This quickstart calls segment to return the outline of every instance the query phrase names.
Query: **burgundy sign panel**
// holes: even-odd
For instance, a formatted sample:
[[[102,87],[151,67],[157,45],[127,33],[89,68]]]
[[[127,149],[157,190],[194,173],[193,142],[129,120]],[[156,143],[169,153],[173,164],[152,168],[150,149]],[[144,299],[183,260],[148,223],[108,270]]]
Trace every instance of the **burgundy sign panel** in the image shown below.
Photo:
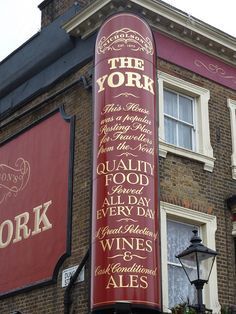
[[[157,52],[159,57],[199,74],[222,85],[236,90],[236,68],[232,65],[230,65],[219,60],[187,45],[174,39],[157,32],[155,32],[154,35],[156,40],[157,46]]]
[[[135,15],[127,13],[120,13],[109,18],[102,26],[97,36],[95,56],[94,101],[94,146],[92,237],[91,277],[91,311],[112,307],[118,302],[128,302],[138,308],[145,307],[147,312],[147,308],[159,310],[160,306],[160,275],[159,230],[158,188],[157,169],[157,132],[156,109],[156,63],[155,46],[150,28],[142,19]]]
[[[59,262],[66,256],[68,248],[68,206],[69,196],[68,181],[70,158],[70,134],[71,124],[65,121],[59,112],[57,112],[4,144],[0,148],[0,267],[1,271],[0,290],[0,295],[4,295],[41,283],[52,280]]]

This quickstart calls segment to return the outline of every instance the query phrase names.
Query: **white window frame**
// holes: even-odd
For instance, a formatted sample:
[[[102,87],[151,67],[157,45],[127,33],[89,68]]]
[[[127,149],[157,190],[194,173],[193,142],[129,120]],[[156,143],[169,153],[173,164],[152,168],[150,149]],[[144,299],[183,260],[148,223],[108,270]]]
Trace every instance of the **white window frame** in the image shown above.
[[[213,150],[210,141],[209,116],[208,109],[208,102],[210,98],[210,94],[209,90],[188,82],[181,79],[168,74],[164,72],[159,71],[158,74],[159,107],[159,155],[164,158],[166,158],[168,152],[172,153],[192,159],[200,162],[204,164],[204,170],[211,172],[213,171],[215,158],[213,156]],[[182,93],[188,96],[195,98],[196,102],[196,128],[195,151],[186,149],[179,147],[173,145],[165,142],[164,129],[164,88],[170,89],[177,92]]]
[[[171,116],[164,112],[164,123],[165,121],[165,117],[177,122],[177,124],[182,124],[191,127],[191,134],[192,150],[195,151],[196,143],[196,138],[195,134],[196,130],[195,113],[195,105],[196,107],[195,98],[193,97],[189,97],[191,96],[187,95],[175,90],[167,88],[164,88],[163,92],[168,91],[166,92],[170,92],[176,94],[177,98],[178,99],[179,99],[180,96],[190,99],[192,102],[192,117],[193,121],[192,123],[188,123],[185,121],[183,121],[178,117]],[[177,142],[179,142],[179,135],[177,135]],[[179,105],[179,101],[178,101],[178,105]],[[173,145],[175,144],[170,144]],[[177,146],[179,147],[178,144]],[[178,113],[179,115],[179,112]]]
[[[227,105],[230,111],[231,132],[232,142],[232,150],[231,161],[232,173],[232,177],[235,181],[236,179],[236,100],[228,99],[227,101]]]
[[[204,245],[214,250],[215,250],[215,234],[217,227],[217,221],[216,216],[196,211],[190,209],[168,203],[162,202],[160,203],[161,213],[161,246],[162,268],[162,276],[163,312],[167,313],[171,313],[171,312],[168,306],[168,276],[167,253],[167,219],[170,219],[182,222],[193,224],[200,227],[201,231],[201,235]],[[209,281],[209,283],[204,286],[204,294],[203,299],[206,307],[213,310],[213,314],[220,312],[220,305],[218,299],[217,271],[216,263],[214,263]]]
[[[178,224],[178,228],[181,228],[181,226],[189,226],[191,230],[195,229],[197,228],[199,236],[201,237],[201,228],[195,224],[194,225],[188,222],[187,223],[174,218],[167,217],[166,223],[167,225],[167,237],[169,236],[168,227],[168,222],[174,222]],[[175,262],[169,262],[168,259],[168,247],[167,249],[167,265],[168,275],[170,268],[168,267],[174,266],[175,270],[176,269],[178,268],[179,270],[183,267],[182,266],[179,260],[176,258]],[[191,296],[193,297],[194,296],[195,301],[197,296],[196,290],[190,283],[183,271],[182,273],[182,277],[185,277],[186,286],[188,284],[192,291],[190,292],[194,293],[195,291],[195,294]],[[187,297],[191,297],[188,295],[185,299],[185,295],[183,293],[180,298],[178,303],[175,304],[187,302]],[[180,253],[181,251],[177,249],[176,253],[175,251],[174,253],[175,255]],[[168,285],[168,306],[169,304],[169,284]],[[185,239],[188,243],[188,245],[190,244],[189,239],[190,241],[190,235],[189,238]],[[187,243],[186,246],[182,249],[186,249],[187,247]],[[181,283],[184,284],[184,282]],[[183,289],[182,293],[184,291]],[[169,279],[168,282],[169,283]]]

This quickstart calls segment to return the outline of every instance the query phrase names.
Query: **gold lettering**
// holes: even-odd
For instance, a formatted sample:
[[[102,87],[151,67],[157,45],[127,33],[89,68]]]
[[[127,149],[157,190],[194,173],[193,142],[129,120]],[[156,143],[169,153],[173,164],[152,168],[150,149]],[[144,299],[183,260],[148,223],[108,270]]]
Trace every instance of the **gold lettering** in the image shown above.
[[[134,185],[138,184],[142,186],[148,186],[149,184],[149,178],[147,175],[135,173],[136,172],[131,172],[127,174],[126,174],[122,172],[120,172],[113,174],[114,173],[106,174],[105,177],[105,184],[107,187],[110,183],[114,183],[116,185],[121,185],[127,182],[132,185]]]
[[[144,60],[138,58],[134,58],[134,65],[135,63],[134,68],[139,69],[144,71]]]
[[[25,212],[15,217],[16,224],[15,239],[13,240],[13,244],[14,243],[18,242],[22,240],[21,232],[22,230],[23,238],[23,239],[27,239],[30,235],[31,234],[31,230],[28,228],[27,224],[29,220],[29,213],[27,212]]]
[[[131,173],[138,172],[144,173],[150,176],[154,176],[154,165],[148,162],[141,160],[130,159],[126,160],[121,159],[119,160],[115,160],[107,161],[104,163],[99,163],[97,167],[97,174],[100,175],[105,175],[113,172],[122,171],[131,171]]]
[[[143,207],[139,207],[138,205],[137,210],[137,215],[140,216],[147,217],[151,219],[154,219],[155,215],[155,214],[154,210],[150,209],[144,209]]]
[[[122,205],[125,203],[121,201],[121,196],[112,196],[110,197],[105,197],[103,204],[103,208],[106,205]]]
[[[147,289],[148,285],[146,276],[141,276],[140,279],[138,275],[120,275],[116,276],[116,277],[111,275],[106,286],[106,289],[115,288],[129,288],[127,287],[134,288],[138,288]]]
[[[119,287],[116,283],[114,278],[112,277],[114,276],[110,276],[110,277],[107,284],[106,289],[114,288],[118,288]]]
[[[148,252],[152,252],[152,241],[150,240],[146,240],[142,238],[135,238],[131,237],[131,238],[118,237],[116,238],[111,238],[103,239],[99,241],[104,252],[107,251],[111,251],[112,249],[119,250],[124,250],[122,251],[130,250],[143,251]]]
[[[120,57],[118,58],[114,58],[108,59],[108,64],[110,65],[110,69],[125,68],[133,68],[144,71],[144,60],[138,58],[126,57]]]
[[[128,198],[128,203],[130,204],[134,204],[143,206],[147,206],[148,207],[151,200],[149,197],[149,199],[145,197],[141,197],[137,198],[137,197],[133,195],[129,195]]]
[[[144,84],[143,88],[148,91],[150,91],[154,96],[154,88],[153,90],[154,81],[149,77],[145,75],[143,75],[144,80]]]
[[[133,206],[111,206],[97,210],[97,220],[98,220],[104,217],[109,216],[122,216],[120,215],[127,217],[131,216],[131,212],[133,208]]]
[[[121,194],[132,194],[141,195],[143,192],[144,187],[139,188],[141,189],[128,188],[128,189],[124,187],[122,186],[124,185],[117,185],[119,186],[115,186],[110,189],[112,190],[108,192],[108,195]]]
[[[113,239],[109,239],[101,240],[100,243],[104,252],[108,249],[110,251],[112,249],[114,241],[115,241],[115,238],[111,238]]]
[[[118,60],[119,62],[119,58],[110,58],[112,59],[108,59],[108,64],[110,65],[110,69],[116,69],[117,68],[116,63]]]
[[[109,87],[115,88],[120,86],[124,84],[125,78],[123,73],[119,72],[115,72],[111,73],[108,77],[107,82]]]
[[[99,93],[104,90],[105,90],[104,85],[104,83],[108,75],[105,75],[97,79],[97,81],[96,81],[99,87],[98,93]]]
[[[120,63],[119,68],[134,68],[132,65],[133,58],[127,57],[120,57],[119,60],[120,58]]]
[[[140,280],[142,284],[140,284],[140,288],[147,289],[148,288],[147,277],[148,276],[142,276],[141,275]]]
[[[134,72],[124,72],[126,73],[118,72],[117,71],[109,74],[104,75],[97,79],[96,82],[98,85],[98,93],[99,93],[105,90],[106,86],[108,86],[111,88],[115,88],[119,87],[123,85],[130,87],[135,87],[144,89],[153,94],[154,94],[154,81],[149,77],[143,74],[142,75],[138,73]]]
[[[32,233],[28,225],[30,218],[30,212],[24,212],[14,217],[14,223],[10,219],[3,221],[0,225],[0,249],[7,247],[11,242],[15,244],[16,243],[35,235],[52,228],[52,225],[47,217],[46,213],[49,207],[52,203],[52,201],[48,201],[42,205],[33,208],[34,217],[34,229]],[[12,241],[13,235],[14,233],[14,238]]]
[[[143,84],[140,83],[142,82],[140,82],[142,78],[142,77],[139,73],[133,72],[125,72],[125,73],[127,76],[127,80],[125,86],[132,87],[136,87],[140,89],[140,88],[144,88]]]
[[[4,248],[8,246],[12,238],[13,234],[13,224],[11,220],[5,220],[0,226],[0,248]],[[5,242],[3,240],[3,232],[5,226],[7,229],[6,233],[7,235]]]
[[[52,203],[52,201],[47,201],[49,202],[45,203],[44,204],[34,208],[33,209],[34,214],[35,212],[34,230],[33,229],[32,236],[41,232],[52,228],[52,225],[48,219],[46,213],[49,207]],[[42,208],[43,208],[43,212],[41,213]],[[41,228],[40,225],[43,224],[43,225]]]

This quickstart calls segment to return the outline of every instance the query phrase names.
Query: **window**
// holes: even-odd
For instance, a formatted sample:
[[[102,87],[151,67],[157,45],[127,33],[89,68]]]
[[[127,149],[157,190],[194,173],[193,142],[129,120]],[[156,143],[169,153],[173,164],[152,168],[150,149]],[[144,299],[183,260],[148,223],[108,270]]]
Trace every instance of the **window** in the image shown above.
[[[189,297],[191,302],[195,303],[196,295],[190,284],[187,284],[187,278],[174,256],[179,253],[190,244],[189,241],[192,237],[191,233],[194,226],[199,228],[199,231],[204,244],[210,248],[215,249],[216,216],[207,214],[171,204],[163,202],[161,202],[161,241],[162,271],[163,310],[163,312],[170,312],[170,308],[176,304],[184,302]],[[209,282],[208,284],[204,286],[204,302],[208,308],[212,309],[214,314],[220,312],[220,306],[218,300],[217,275],[216,266],[216,262],[213,267]],[[178,288],[180,285],[181,289]]]
[[[195,131],[194,120],[194,98],[188,97],[184,95],[170,90],[164,89],[164,122],[165,138],[166,142],[177,146],[191,150],[194,150]]]
[[[209,90],[203,88],[160,71],[158,74],[159,98],[159,150],[160,156],[165,158],[169,152],[202,162],[205,170],[212,172],[213,170],[215,158],[213,156],[213,152],[210,141],[208,103],[210,96]]]
[[[232,174],[232,178],[236,180],[236,100],[234,100],[228,99],[228,107],[230,111],[231,130],[232,144],[232,151],[231,160]]]
[[[178,254],[188,247],[190,243],[189,242],[193,235],[192,230],[197,227],[192,224],[183,223],[178,221],[167,219],[167,256],[168,278],[168,304],[169,308],[173,307],[177,304],[189,301],[191,304],[195,304],[197,300],[196,297],[196,290],[190,283],[187,278],[181,265],[175,255]]]

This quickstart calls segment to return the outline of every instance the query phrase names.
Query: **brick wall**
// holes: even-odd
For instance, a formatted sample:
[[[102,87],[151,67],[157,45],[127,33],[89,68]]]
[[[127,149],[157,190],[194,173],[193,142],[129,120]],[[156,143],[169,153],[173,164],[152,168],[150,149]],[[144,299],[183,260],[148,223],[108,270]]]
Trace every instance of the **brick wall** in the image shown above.
[[[231,168],[231,159],[232,147],[229,110],[227,107],[227,98],[233,99],[236,95],[235,91],[226,88],[181,68],[165,62],[161,60],[160,65],[160,70],[210,90],[209,113],[211,142],[213,149],[214,156],[216,159],[213,173],[204,171],[202,163],[168,154],[166,159],[160,158],[161,193],[161,200],[204,212],[210,214],[216,215],[217,219],[216,248],[219,254],[217,261],[219,300],[220,304],[236,304],[235,250],[234,245],[234,240],[231,234],[232,230],[232,214],[227,208],[225,200],[230,196],[236,192],[236,181],[232,179]]]
[[[231,235],[232,228],[231,215],[225,203],[225,199],[236,192],[236,181],[232,180],[230,164],[231,156],[231,142],[230,119],[227,103],[227,98],[235,98],[236,94],[232,91],[181,68],[161,60],[159,60],[159,69],[170,74],[204,87],[210,90],[211,94],[209,108],[211,142],[216,160],[213,173],[204,171],[202,163],[173,155],[169,153],[166,158],[160,158],[160,168],[161,200],[167,202],[212,214],[217,216],[217,223],[216,244],[219,254],[217,261],[219,300],[222,305],[236,304],[235,252],[233,239]],[[0,142],[39,119],[55,108],[64,104],[67,115],[76,115],[75,136],[74,175],[74,185],[72,219],[72,241],[71,256],[64,263],[60,269],[57,283],[44,287],[33,289],[26,293],[20,293],[15,296],[0,300],[0,314],[7,314],[17,309],[24,314],[58,314],[63,313],[63,299],[65,289],[61,289],[61,273],[63,269],[79,264],[89,246],[90,234],[91,185],[92,125],[92,92],[79,85],[75,85],[49,102],[43,102],[47,96],[65,87],[87,71],[90,65],[72,74],[26,106],[15,114],[16,118],[23,110],[38,107],[36,112],[24,115],[23,117],[12,122],[7,127],[1,126]],[[87,264],[86,278],[85,282],[76,284],[72,292],[73,303],[70,313],[88,314],[89,290],[89,269]]]
[[[41,26],[42,28],[46,26],[56,19],[57,17],[61,15],[69,8],[73,6],[77,8],[82,8],[86,6],[88,4],[92,2],[92,0],[44,0],[39,6],[39,7],[41,11]]]
[[[87,250],[89,245],[90,215],[91,206],[90,189],[91,166],[92,128],[92,94],[91,90],[87,90],[78,84],[69,89],[64,93],[57,97],[52,101],[43,103],[45,99],[76,80],[87,71],[87,66],[84,69],[68,77],[45,94],[26,105],[22,111],[38,106],[38,110],[14,122],[9,124],[5,127],[1,126],[0,142],[21,130],[45,116],[51,111],[63,104],[67,115],[76,115],[75,132],[74,173],[74,186],[72,216],[72,238],[71,257],[66,259],[59,272],[57,283],[44,287],[36,288],[31,291],[0,300],[0,314],[10,314],[14,310],[18,310],[25,314],[57,314],[64,313],[63,301],[65,289],[61,288],[61,272],[65,268],[79,264]],[[88,272],[86,272],[86,281],[75,285],[75,290],[73,308],[76,309],[75,313],[88,314],[88,289],[89,285]],[[19,110],[15,116],[20,115],[22,110]]]

